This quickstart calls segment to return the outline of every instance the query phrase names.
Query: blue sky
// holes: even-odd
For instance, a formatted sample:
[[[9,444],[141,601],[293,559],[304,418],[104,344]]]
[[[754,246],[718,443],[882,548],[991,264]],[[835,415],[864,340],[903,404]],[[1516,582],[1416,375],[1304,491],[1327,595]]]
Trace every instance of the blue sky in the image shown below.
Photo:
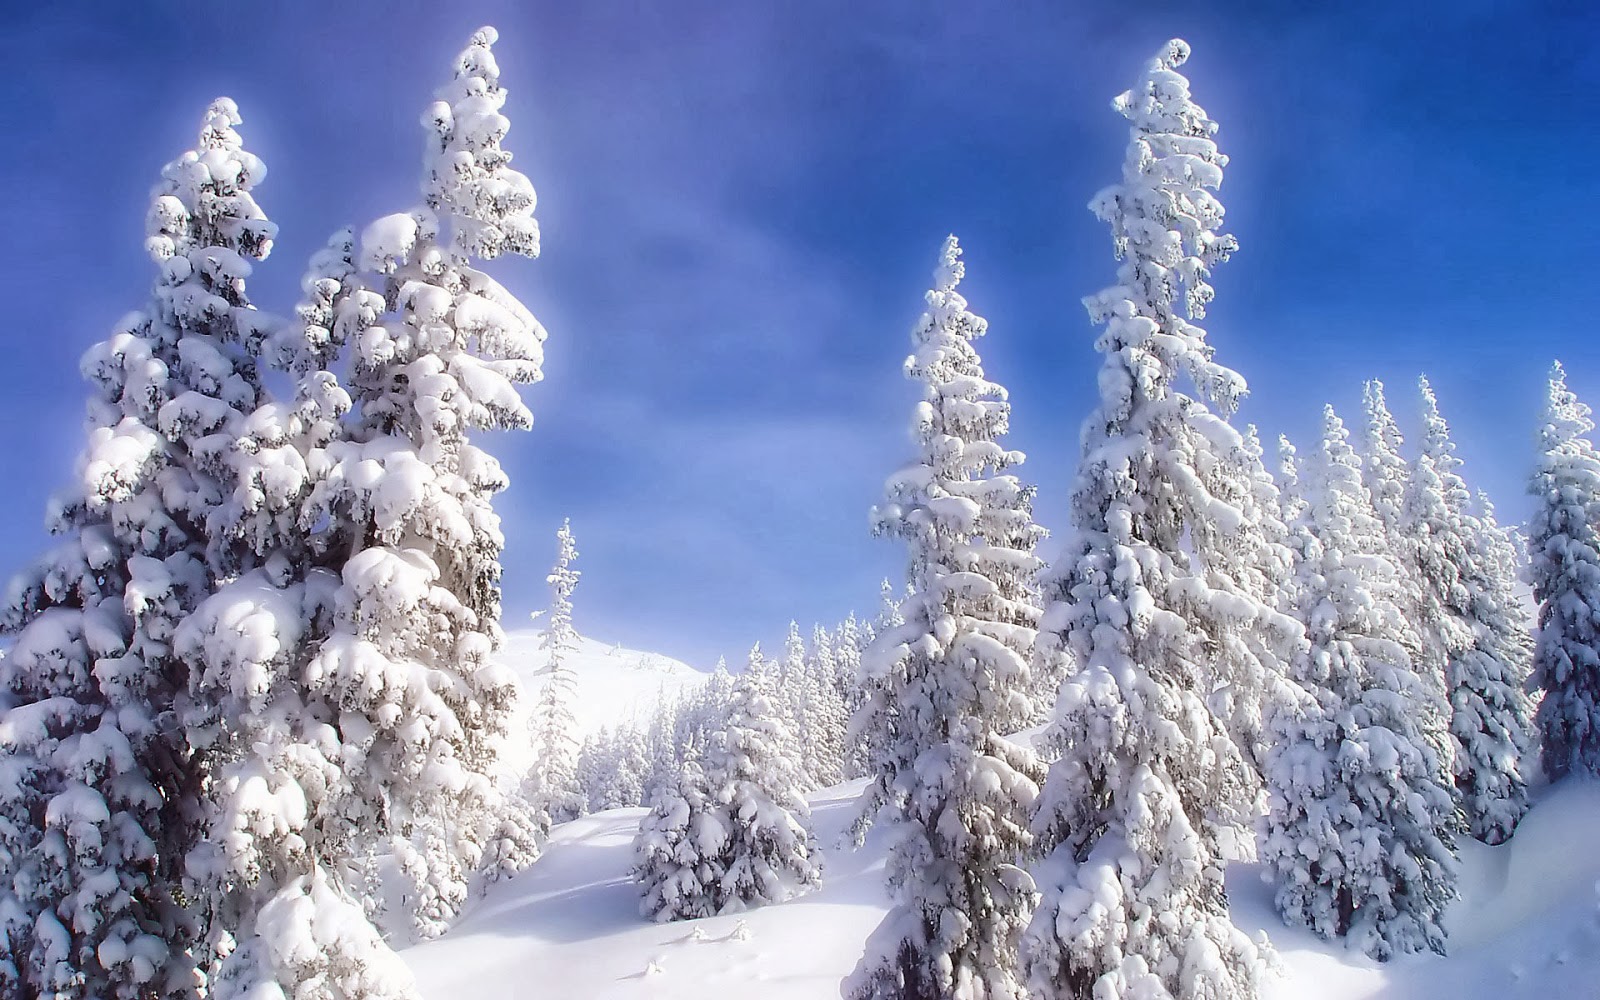
[[[1014,433],[1046,527],[1062,529],[1080,422],[1091,408],[1097,357],[1080,299],[1113,278],[1109,238],[1084,204],[1119,171],[1127,131],[1108,104],[1168,36],[1194,44],[1187,71],[1232,160],[1221,195],[1242,251],[1216,275],[1218,298],[1206,324],[1218,351],[1253,387],[1242,416],[1310,447],[1324,400],[1357,417],[1362,378],[1383,377],[1405,429],[1414,426],[1414,377],[1427,371],[1455,428],[1468,477],[1518,520],[1547,364],[1562,357],[1581,396],[1600,405],[1597,177],[1600,8],[1581,2],[1139,4],[1022,0],[998,5],[819,0],[807,3],[460,1],[449,4],[29,4],[0,9],[0,174],[8,226],[1,243],[0,422],[12,430],[0,452],[0,572],[10,573],[42,549],[44,501],[69,475],[82,433],[77,357],[143,299],[151,272],[141,249],[147,194],[162,164],[189,145],[206,102],[225,93],[240,103],[245,141],[270,167],[257,198],[282,231],[251,287],[258,306],[287,311],[307,256],[333,231],[415,203],[423,107],[474,27],[495,23],[517,162],[538,187],[545,256],[492,267],[550,328],[545,381],[526,390],[537,427],[491,441],[514,480],[504,497],[507,626],[543,604],[556,527],[570,515],[582,557],[575,618],[585,633],[705,664],[802,625],[874,609],[878,580],[902,565],[897,543],[869,538],[866,512],[903,458],[913,389],[899,374],[941,237],[955,231],[967,253],[966,295],[991,328],[979,346],[991,376],[1012,389]]]

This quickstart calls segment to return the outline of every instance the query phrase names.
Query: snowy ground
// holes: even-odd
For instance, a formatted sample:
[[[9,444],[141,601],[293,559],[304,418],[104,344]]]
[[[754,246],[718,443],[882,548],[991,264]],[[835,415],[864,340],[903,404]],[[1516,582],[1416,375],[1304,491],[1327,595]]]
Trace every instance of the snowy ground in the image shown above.
[[[887,905],[881,887],[883,846],[874,836],[860,852],[834,846],[851,817],[858,782],[817,793],[811,800],[827,864],[821,890],[786,903],[732,916],[657,925],[638,917],[636,889],[628,877],[631,843],[642,809],[614,810],[559,827],[540,863],[480,901],[445,938],[403,951],[427,1000],[511,1000],[532,995],[608,1000],[640,997],[691,1000],[712,996],[766,1000],[822,1000],[838,996],[838,981],[850,971]],[[1515,1000],[1594,1000],[1600,988],[1600,783],[1559,786],[1538,803],[1511,844],[1497,849],[1469,843],[1464,851],[1464,898],[1450,914],[1451,956],[1412,956],[1382,965],[1282,926],[1272,908],[1270,891],[1253,865],[1233,865],[1229,882],[1235,919],[1248,933],[1268,932],[1283,967],[1266,1000]]]
[[[701,921],[653,924],[638,916],[636,889],[628,875],[641,808],[609,811],[558,827],[539,863],[472,906],[448,936],[403,950],[426,1000],[515,1000],[532,995],[593,1000],[704,1000],[705,995],[754,1000],[824,1000],[838,996],[838,982],[852,969],[887,904],[881,885],[884,847],[876,833],[859,852],[837,846],[852,817],[859,781],[811,795],[814,823],[826,857],[823,888],[784,904]],[[1600,1000],[1600,782],[1567,783],[1545,792],[1508,846],[1463,845],[1463,898],[1449,913],[1450,957],[1408,956],[1383,965],[1281,925],[1256,865],[1234,864],[1228,880],[1235,921],[1252,936],[1265,930],[1282,965],[1264,1000]],[[664,696],[679,696],[707,676],[675,660],[584,639],[571,660],[578,685],[576,716],[585,732],[643,716]],[[500,656],[535,693],[545,660],[538,648],[542,633],[533,629],[511,634]]]

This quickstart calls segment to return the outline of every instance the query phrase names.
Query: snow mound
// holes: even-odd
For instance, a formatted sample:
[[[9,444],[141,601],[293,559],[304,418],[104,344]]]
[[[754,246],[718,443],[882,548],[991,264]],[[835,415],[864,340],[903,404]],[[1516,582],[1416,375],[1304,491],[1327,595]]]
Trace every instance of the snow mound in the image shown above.
[[[592,815],[557,828],[544,856],[528,871],[496,887],[443,938],[402,951],[426,1000],[470,996],[484,1000],[512,1000],[529,995],[616,1000],[641,996],[672,1000],[703,1000],[704,996],[758,997],[762,1000],[822,1000],[838,996],[838,983],[854,966],[888,905],[881,883],[885,844],[877,829],[860,851],[837,847],[863,783],[855,781],[809,797],[824,859],[823,888],[785,903],[720,917],[654,925],[638,915],[638,889],[629,877],[632,841],[644,809],[623,809]],[[1593,847],[1600,824],[1600,783],[1568,782],[1546,791],[1509,844],[1494,849],[1473,842],[1463,845],[1463,899],[1447,913],[1451,956],[1408,956],[1383,964],[1281,924],[1256,864],[1232,864],[1228,876],[1233,918],[1247,934],[1268,933],[1283,968],[1270,979],[1264,1000],[1559,1000],[1594,997],[1600,977],[1600,855]]]

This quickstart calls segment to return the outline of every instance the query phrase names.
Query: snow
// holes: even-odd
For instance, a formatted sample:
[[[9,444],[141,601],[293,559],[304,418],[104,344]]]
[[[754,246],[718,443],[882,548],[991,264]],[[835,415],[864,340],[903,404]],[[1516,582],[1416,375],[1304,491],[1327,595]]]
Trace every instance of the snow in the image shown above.
[[[837,984],[855,964],[867,935],[888,910],[881,884],[884,843],[875,834],[858,853],[834,849],[850,820],[862,780],[810,795],[814,821],[826,858],[822,888],[784,903],[696,921],[655,924],[639,915],[637,886],[628,879],[633,839],[645,809],[612,810],[557,827],[541,859],[528,871],[497,887],[443,938],[402,951],[426,1000],[465,996],[491,1000],[525,996],[533,983],[541,996],[601,999],[614,997],[701,998],[707,995],[784,1000],[837,996]]]
[[[579,742],[603,728],[615,728],[619,723],[646,723],[653,707],[665,698],[676,698],[690,693],[710,675],[658,653],[638,651],[579,636],[576,648],[566,652],[563,663],[573,672],[575,694],[572,709],[578,728],[575,735]],[[521,691],[508,731],[510,737],[501,759],[508,770],[518,773],[529,764],[526,721],[544,683],[548,652],[541,648],[545,632],[539,626],[507,632],[494,661],[514,672]]]
[[[700,1000],[707,995],[782,1000],[833,998],[890,905],[881,883],[887,845],[883,830],[875,830],[858,851],[841,844],[864,782],[855,780],[808,796],[823,857],[823,886],[789,901],[725,916],[658,924],[638,915],[638,888],[629,878],[633,839],[645,809],[608,810],[556,827],[544,854],[530,870],[495,886],[442,938],[401,951],[425,1000],[470,996],[484,1000],[517,1000],[537,983],[539,995],[606,1000]],[[1261,1000],[1552,1000],[1592,996],[1600,970],[1600,853],[1593,851],[1594,831],[1600,828],[1600,782],[1568,781],[1546,791],[1506,846],[1462,842],[1462,898],[1446,913],[1450,955],[1405,955],[1383,963],[1280,922],[1259,864],[1232,863],[1227,876],[1232,920],[1251,939],[1265,932],[1278,956]],[[586,639],[579,651],[580,672],[609,669],[605,682],[591,683],[579,709],[592,719],[605,715],[607,689],[639,711],[657,673],[634,665],[643,654],[629,650],[607,665],[610,648]],[[525,667],[538,633],[525,631],[510,648],[513,666]],[[658,675],[681,678],[688,669],[676,663]]]

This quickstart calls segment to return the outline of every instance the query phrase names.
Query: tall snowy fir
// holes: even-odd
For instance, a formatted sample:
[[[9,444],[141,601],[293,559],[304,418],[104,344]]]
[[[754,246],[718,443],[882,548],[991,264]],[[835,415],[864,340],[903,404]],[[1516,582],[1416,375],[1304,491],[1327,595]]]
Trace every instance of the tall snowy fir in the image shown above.
[[[1492,845],[1508,840],[1528,805],[1527,783],[1522,773],[1522,759],[1531,741],[1533,705],[1524,690],[1530,670],[1531,642],[1507,577],[1516,565],[1486,545],[1485,529],[1469,511],[1472,496],[1458,470],[1462,464],[1426,377],[1419,380],[1424,420],[1421,452],[1414,466],[1402,516],[1403,533],[1431,609],[1425,619],[1438,621],[1443,645],[1456,792],[1471,835]]]
[[[305,456],[312,483],[296,515],[308,561],[273,558],[208,599],[181,628],[177,643],[227,724],[221,773],[208,791],[209,843],[191,854],[189,867],[222,928],[212,995],[220,998],[323,989],[340,1000],[411,996],[410,974],[380,939],[356,876],[376,854],[394,853],[413,935],[437,935],[461,907],[475,869],[515,870],[537,850],[532,825],[512,826],[491,773],[514,691],[510,674],[489,661],[499,639],[500,530],[490,501],[507,484],[496,460],[471,442],[472,430],[527,427],[532,420],[514,385],[538,379],[544,331],[519,302],[469,261],[539,251],[532,187],[500,146],[508,127],[487,27],[460,53],[454,77],[425,115],[424,206],[374,223],[347,246],[338,237],[307,276],[301,352],[325,367],[302,378],[332,394],[340,344],[352,408],[340,431]]]
[[[1537,465],[1529,487],[1536,504],[1528,529],[1529,579],[1539,609],[1533,665],[1535,683],[1545,691],[1536,714],[1544,771],[1552,781],[1570,774],[1600,775],[1600,454],[1589,439],[1594,427],[1590,409],[1567,387],[1565,370],[1557,362],[1550,375],[1547,404],[1539,430]]]
[[[1376,514],[1385,531],[1397,537],[1402,529],[1402,513],[1409,474],[1408,464],[1401,454],[1404,439],[1387,404],[1384,384],[1374,378],[1363,384],[1364,421],[1360,453],[1363,460],[1362,476]]]
[[[200,929],[178,899],[185,853],[203,838],[195,801],[206,779],[177,719],[188,679],[173,646],[174,629],[221,579],[239,570],[243,553],[209,523],[229,499],[229,447],[261,397],[253,355],[272,324],[251,308],[244,289],[254,261],[267,257],[275,231],[251,193],[266,171],[232,128],[241,122],[232,101],[222,97],[209,106],[196,148],[166,166],[153,194],[145,246],[158,271],[150,302],[84,355],[81,369],[93,388],[87,419],[89,435],[74,482],[53,499],[48,525],[62,540],[49,555],[13,581],[2,621],[16,643],[0,665],[0,679],[14,704],[0,724],[0,996],[29,998],[183,996],[195,989],[193,945]]]
[[[1244,515],[1253,495],[1244,439],[1227,423],[1246,387],[1242,376],[1215,362],[1205,331],[1194,324],[1213,297],[1210,272],[1237,248],[1233,237],[1219,233],[1225,211],[1214,195],[1227,160],[1212,139],[1218,126],[1190,98],[1188,82],[1177,70],[1189,56],[1188,44],[1174,39],[1149,61],[1138,84],[1112,104],[1132,125],[1121,181],[1099,193],[1089,207],[1110,226],[1120,265],[1116,284],[1084,300],[1101,333],[1100,405],[1085,423],[1071,509],[1072,540],[1047,575],[1037,658],[1066,677],[1047,738],[1064,750],[1042,790],[1032,829],[1048,856],[1036,871],[1042,897],[1021,949],[1025,973],[1036,996],[1253,998],[1259,990],[1263,967],[1254,944],[1229,921],[1223,881],[1224,846],[1240,848],[1257,808],[1259,781],[1249,759],[1208,702],[1215,690],[1229,685],[1246,704],[1277,671],[1301,629],[1246,583],[1261,558],[1260,528]],[[1198,394],[1179,390],[1185,376]]]
[[[547,578],[552,595],[541,647],[546,655],[544,683],[530,719],[530,730],[535,756],[530,794],[538,828],[546,835],[552,824],[570,821],[582,812],[583,804],[576,773],[577,726],[572,707],[575,697],[575,680],[568,659],[577,645],[577,635],[573,627],[571,597],[581,573],[572,565],[578,556],[569,521],[557,532],[558,550],[556,562]]]
[[[1448,767],[1423,732],[1435,699],[1411,670],[1407,623],[1397,597],[1405,583],[1388,550],[1389,540],[1362,478],[1362,460],[1350,446],[1344,424],[1328,406],[1315,493],[1309,509],[1310,534],[1298,564],[1297,589],[1310,646],[1291,662],[1289,676],[1304,695],[1279,705],[1272,718],[1275,738],[1267,759],[1269,800],[1260,853],[1284,919],[1327,938],[1339,937],[1376,958],[1444,946],[1443,910],[1456,894],[1457,869],[1452,835],[1457,823]]]
[[[1436,576],[1443,558],[1425,550],[1430,540],[1417,537],[1406,507],[1413,490],[1411,466],[1400,453],[1404,440],[1388,406],[1383,382],[1371,379],[1364,384],[1362,444],[1358,450],[1362,465],[1362,477],[1375,513],[1387,539],[1386,552],[1394,570],[1391,595],[1409,626],[1399,636],[1410,658],[1411,668],[1434,701],[1422,719],[1424,737],[1447,767],[1453,767],[1455,743],[1450,734],[1446,674],[1450,648],[1460,644],[1460,625],[1448,616],[1431,591],[1423,559],[1431,562]]]
[[[1037,764],[1030,751],[1005,739],[1031,718],[1029,657],[1038,611],[1029,598],[1038,563],[1031,552],[1043,533],[1031,517],[1032,489],[1004,470],[1022,462],[1023,454],[1002,447],[1010,416],[1004,388],[986,379],[972,341],[986,332],[986,322],[970,312],[956,287],[965,273],[956,239],[944,244],[904,371],[923,386],[912,424],[918,457],[888,480],[886,502],[874,512],[875,530],[906,541],[911,592],[900,609],[905,622],[880,633],[862,660],[868,688],[856,731],[879,730],[888,736],[864,797],[869,809],[881,804],[893,841],[885,868],[894,906],[867,943],[866,955],[842,987],[847,998],[1020,998],[1013,956],[1034,897],[1032,881],[1018,863],[1031,845],[1026,823],[1036,791]]]

